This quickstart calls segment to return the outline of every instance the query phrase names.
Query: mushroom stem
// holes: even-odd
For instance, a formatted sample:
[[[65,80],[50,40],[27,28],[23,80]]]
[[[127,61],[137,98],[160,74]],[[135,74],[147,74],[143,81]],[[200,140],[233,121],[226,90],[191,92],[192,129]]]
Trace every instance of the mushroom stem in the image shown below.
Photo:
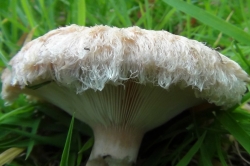
[[[90,156],[89,161],[95,159],[100,158],[100,157],[107,161],[108,165],[113,165],[116,163],[123,163],[128,165],[132,165],[136,160],[139,149],[144,133],[143,131],[138,130],[130,128],[120,127],[108,127],[98,126],[93,128],[95,138],[95,142]]]

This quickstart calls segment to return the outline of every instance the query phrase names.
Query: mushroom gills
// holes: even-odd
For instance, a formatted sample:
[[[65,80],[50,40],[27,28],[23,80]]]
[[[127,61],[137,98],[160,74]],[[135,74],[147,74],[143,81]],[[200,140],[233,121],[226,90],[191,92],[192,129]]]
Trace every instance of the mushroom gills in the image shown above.
[[[87,90],[80,94],[78,94],[70,88],[58,85],[54,81],[35,90],[29,89],[27,93],[40,97],[56,105],[71,114],[75,113],[75,117],[88,124],[94,130],[95,141],[89,161],[91,160],[108,156],[107,160],[126,160],[130,163],[135,163],[141,141],[145,132],[163,124],[184,110],[188,108],[203,102],[201,98],[196,98],[194,92],[191,87],[182,88],[178,85],[172,85],[166,90],[158,86],[155,86],[149,83],[144,85],[131,81],[127,81],[120,85],[107,84],[102,91],[95,91],[91,89]]]

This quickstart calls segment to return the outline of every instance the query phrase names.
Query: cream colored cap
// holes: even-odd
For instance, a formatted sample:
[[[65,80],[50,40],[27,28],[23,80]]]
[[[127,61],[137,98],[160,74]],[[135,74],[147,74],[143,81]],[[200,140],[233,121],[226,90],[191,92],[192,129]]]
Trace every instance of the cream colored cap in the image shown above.
[[[107,83],[112,84],[122,84],[125,80],[132,79],[142,84],[151,83],[167,90],[171,84],[180,84],[183,86],[191,86],[195,92],[196,96],[207,100],[220,106],[230,106],[240,101],[246,89],[246,81],[249,81],[249,77],[241,68],[238,64],[225,56],[197,41],[188,39],[184,37],[172,34],[166,31],[155,31],[142,29],[138,27],[120,28],[105,26],[84,27],[75,25],[72,25],[51,31],[25,45],[18,54],[14,56],[10,62],[12,70],[6,69],[2,76],[3,86],[2,97],[7,100],[11,100],[18,95],[18,91],[23,89],[30,85],[38,84],[49,81],[53,81],[62,86],[70,87],[78,93],[91,89],[101,91]]]

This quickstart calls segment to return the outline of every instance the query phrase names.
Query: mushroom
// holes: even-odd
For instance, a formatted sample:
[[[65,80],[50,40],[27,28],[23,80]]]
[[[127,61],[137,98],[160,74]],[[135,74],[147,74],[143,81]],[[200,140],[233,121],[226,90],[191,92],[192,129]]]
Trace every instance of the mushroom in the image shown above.
[[[21,93],[37,97],[52,103],[71,114],[75,113],[75,117],[86,123],[93,129],[95,142],[87,165],[95,165],[99,162],[103,165],[131,165],[136,162],[138,152],[144,133],[163,124],[186,109],[207,101],[226,108],[240,102],[242,96],[246,90],[246,82],[250,80],[248,76],[238,64],[225,56],[197,41],[163,31],[144,30],[138,27],[120,28],[105,26],[84,27],[72,25],[51,31],[44,35],[26,44],[10,61],[11,69],[5,69],[2,78],[3,85],[2,90],[2,98],[10,103]]]

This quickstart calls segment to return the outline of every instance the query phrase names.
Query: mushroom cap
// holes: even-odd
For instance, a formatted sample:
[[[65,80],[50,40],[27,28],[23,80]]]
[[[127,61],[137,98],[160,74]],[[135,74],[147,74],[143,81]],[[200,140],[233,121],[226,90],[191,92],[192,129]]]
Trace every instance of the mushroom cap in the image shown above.
[[[50,31],[44,35],[26,44],[10,61],[11,69],[6,69],[2,76],[3,87],[2,88],[2,98],[8,101],[12,100],[27,87],[52,81],[58,84],[73,89],[78,95],[89,89],[97,91],[102,91],[106,84],[123,85],[124,81],[132,79],[138,83],[143,84],[151,83],[164,89],[168,89],[172,84],[184,87],[192,87],[196,97],[205,99],[219,106],[229,107],[239,102],[246,89],[246,82],[250,80],[245,71],[243,71],[239,65],[225,56],[197,41],[188,39],[184,37],[172,34],[166,31],[155,31],[142,29],[138,27],[120,28],[105,26],[84,27],[75,25],[73,25]]]

